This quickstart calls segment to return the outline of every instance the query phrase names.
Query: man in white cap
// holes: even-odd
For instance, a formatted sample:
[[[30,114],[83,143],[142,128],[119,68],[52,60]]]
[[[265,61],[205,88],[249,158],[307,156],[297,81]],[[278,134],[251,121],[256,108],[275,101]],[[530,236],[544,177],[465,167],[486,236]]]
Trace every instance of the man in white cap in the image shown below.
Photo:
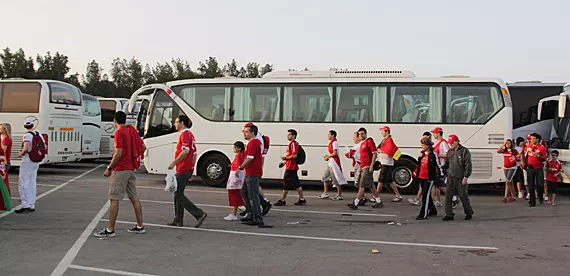
[[[39,163],[36,158],[37,154],[34,153],[34,162],[30,158],[30,154],[35,145],[37,151],[37,145],[33,144],[34,137],[38,136],[44,144],[40,146],[45,148],[45,141],[39,132],[33,130],[35,126],[33,121],[30,117],[24,120],[24,127],[27,132],[23,138],[23,146],[18,155],[22,158],[22,163],[19,172],[19,191],[22,207],[14,212],[20,214],[21,214],[35,211],[36,191],[36,186],[37,174],[39,167]]]

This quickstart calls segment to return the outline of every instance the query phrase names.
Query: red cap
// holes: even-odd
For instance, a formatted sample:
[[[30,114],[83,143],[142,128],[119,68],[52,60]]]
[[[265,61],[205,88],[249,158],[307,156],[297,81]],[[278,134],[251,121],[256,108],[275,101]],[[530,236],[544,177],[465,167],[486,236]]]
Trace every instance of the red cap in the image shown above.
[[[530,140],[532,136],[531,134],[528,134],[526,138],[528,140]]]
[[[451,144],[456,141],[459,142],[460,142],[460,141],[457,135],[453,134],[450,134],[448,137],[448,144]]]
[[[389,134],[391,132],[389,127],[388,126],[384,126],[382,127],[378,130],[384,131],[384,130],[388,132]]]
[[[249,122],[245,124],[243,130],[242,128],[242,132],[246,132],[245,131],[246,128],[254,125],[252,122]]]
[[[432,133],[436,133],[443,132],[443,129],[441,127],[437,127],[435,128],[430,132]]]

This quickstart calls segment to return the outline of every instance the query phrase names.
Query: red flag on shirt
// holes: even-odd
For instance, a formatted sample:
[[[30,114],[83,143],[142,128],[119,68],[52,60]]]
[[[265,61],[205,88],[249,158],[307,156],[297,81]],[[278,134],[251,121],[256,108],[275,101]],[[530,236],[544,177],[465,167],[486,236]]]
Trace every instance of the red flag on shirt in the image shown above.
[[[389,137],[383,140],[379,147],[381,151],[385,153],[389,156],[393,158],[394,160],[398,160],[401,154],[400,150],[399,149],[394,142],[391,136],[389,136]]]

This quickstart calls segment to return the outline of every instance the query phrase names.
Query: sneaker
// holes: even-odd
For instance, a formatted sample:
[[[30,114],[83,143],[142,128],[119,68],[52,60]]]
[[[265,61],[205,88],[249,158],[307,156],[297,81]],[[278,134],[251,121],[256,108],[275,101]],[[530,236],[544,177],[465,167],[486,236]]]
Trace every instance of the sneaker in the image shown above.
[[[452,201],[452,207],[453,209],[457,208],[458,204],[459,206],[460,201],[458,200],[454,200],[456,201]]]
[[[251,221],[254,219],[250,216],[252,215],[246,214],[247,215],[240,219],[240,221],[244,222]]]
[[[452,216],[447,216],[447,215],[441,220],[445,221],[449,221],[454,220],[454,217]]]
[[[236,215],[229,214],[229,215],[223,218],[224,220],[229,221],[235,221],[239,220],[239,217]]]
[[[247,211],[243,210],[245,211],[240,212],[239,215],[240,216],[246,216],[247,215]]]
[[[168,226],[173,226],[182,227],[183,225],[183,223],[179,221],[175,220],[172,221],[167,223]]]
[[[403,197],[399,196],[401,197],[396,197],[391,201],[395,202],[399,202],[403,200]]]
[[[304,205],[308,202],[304,199],[300,199],[295,203],[293,204],[299,206],[301,205]]]
[[[132,228],[127,230],[128,233],[131,233],[142,234],[146,233],[144,226],[143,227],[139,227],[137,224],[136,226]]]
[[[285,201],[280,199],[281,200],[279,200],[275,203],[273,204],[276,206],[285,206],[286,204],[286,202]]]
[[[470,214],[465,216],[465,220],[471,220],[472,219],[472,215]]]
[[[412,198],[408,199],[408,202],[412,204],[413,205],[419,206],[420,204],[419,200],[413,199],[415,198]]]
[[[377,201],[376,198],[372,197],[373,198],[369,198],[368,201],[372,202],[370,203],[375,203]]]
[[[317,198],[322,199],[326,199],[330,197],[328,193],[324,193],[322,194]]]
[[[18,214],[23,214],[31,212],[31,209],[29,208],[20,208],[20,209],[13,211]]]
[[[507,200],[508,202],[512,202],[516,201],[516,198],[514,197],[512,197]]]
[[[552,203],[553,208],[554,207],[558,205],[556,203]]]
[[[244,206],[239,206],[238,209],[239,212],[245,212],[246,211],[246,207]]]
[[[507,199],[508,198],[504,197],[500,200],[504,203],[507,203]]]
[[[338,195],[334,197],[333,196],[332,200],[339,201],[339,200],[343,200],[343,196],[340,196]]]
[[[425,220],[428,219],[422,216],[418,216],[417,215],[416,220]]]
[[[530,193],[526,193],[528,194],[526,195],[525,200],[530,200]]]
[[[262,206],[262,216],[264,216],[269,212],[272,207],[272,204],[270,202],[266,202],[268,203]]]
[[[199,218],[197,220],[197,224],[196,222],[195,228],[199,228],[202,224],[206,218],[207,217],[207,213],[203,213],[203,215]]]
[[[524,197],[522,192],[519,192],[518,194],[518,198],[520,199],[524,199],[522,198]]]
[[[436,207],[443,207],[444,205],[444,204],[438,201],[435,201],[434,204]]]
[[[356,205],[353,203],[349,203],[348,202],[347,207],[351,209],[356,210],[358,209],[358,205]]]
[[[110,231],[106,228],[103,229],[98,231],[94,233],[95,238],[96,237],[105,239],[106,238],[115,237],[116,235],[114,231]]]
[[[544,196],[544,201],[549,201],[549,197],[545,195]]]
[[[370,207],[372,208],[382,208],[383,206],[383,202],[379,202],[375,203],[375,204]]]

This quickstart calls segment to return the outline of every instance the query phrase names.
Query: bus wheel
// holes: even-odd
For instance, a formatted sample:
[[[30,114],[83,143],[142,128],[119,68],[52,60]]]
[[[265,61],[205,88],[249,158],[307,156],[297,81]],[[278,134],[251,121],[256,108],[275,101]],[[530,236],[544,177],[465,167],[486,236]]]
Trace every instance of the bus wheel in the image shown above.
[[[203,159],[200,163],[198,172],[200,176],[203,181],[207,186],[216,187],[221,187],[225,186],[229,175],[229,163],[224,155],[218,154],[210,154]]]
[[[412,173],[416,166],[415,162],[409,159],[404,158],[396,161],[395,167],[393,171],[393,178],[394,182],[398,188],[402,193],[415,193],[418,189],[417,185],[412,185],[414,181]]]

